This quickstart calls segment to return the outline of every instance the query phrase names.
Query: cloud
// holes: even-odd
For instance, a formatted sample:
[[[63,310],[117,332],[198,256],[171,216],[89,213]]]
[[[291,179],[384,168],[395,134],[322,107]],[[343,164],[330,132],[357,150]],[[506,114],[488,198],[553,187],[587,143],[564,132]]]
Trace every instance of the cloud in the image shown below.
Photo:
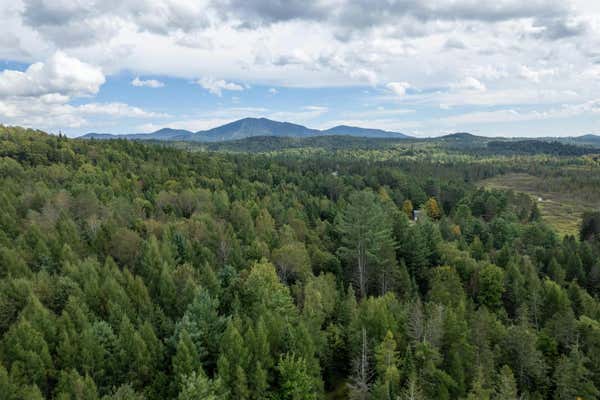
[[[219,80],[209,77],[205,77],[195,82],[199,85],[211,93],[220,97],[222,96],[222,91],[243,91],[244,87],[238,84],[232,82],[228,82],[224,80]]]
[[[466,45],[465,44],[462,40],[455,38],[450,38],[445,42],[444,47],[445,49],[454,50],[461,50],[466,49]]]
[[[466,91],[485,92],[487,89],[483,83],[477,79],[473,77],[467,77],[462,80],[452,84],[450,86],[451,89],[459,91]]]
[[[5,70],[0,73],[0,97],[34,97],[51,94],[58,94],[66,96],[87,96],[96,94],[105,80],[105,76],[99,68],[80,61],[58,50],[54,55],[44,62],[37,62],[29,66],[25,71]]]
[[[364,68],[357,68],[349,71],[349,76],[360,81],[367,82],[371,85],[375,85],[378,79],[377,74],[372,70]]]
[[[535,121],[576,117],[584,114],[595,115],[600,114],[600,99],[577,104],[566,105],[556,108],[550,108],[545,110],[521,111],[513,109],[505,109],[492,111],[476,112],[461,114],[444,118],[443,121],[447,123],[465,125],[476,124],[507,123],[514,122]]]
[[[286,111],[271,111],[264,113],[265,116],[271,119],[282,121],[288,121],[298,123],[306,123],[311,121],[329,112],[329,108],[325,106],[310,105],[302,107],[300,110]]]
[[[137,87],[138,87],[160,88],[165,86],[163,82],[156,80],[152,79],[146,80],[141,80],[138,76],[131,81],[131,85]]]
[[[519,72],[519,76],[527,80],[535,83],[539,83],[543,78],[551,77],[557,74],[556,70],[552,69],[543,69],[535,70],[528,67],[524,65],[522,65]]]
[[[365,82],[371,85],[375,85],[378,80],[378,76],[373,67],[374,60],[362,57],[354,52],[345,53],[334,51],[323,51],[319,53],[309,53],[302,49],[298,48],[280,54],[272,59],[271,64],[279,67],[299,66],[308,71],[331,71],[340,73],[350,78],[354,81]]]
[[[23,0],[22,20],[25,24],[43,35],[52,42],[64,47],[75,47],[85,45],[99,41],[107,41],[133,25],[138,32],[149,32],[166,35],[175,32],[191,32],[195,30],[207,28],[211,25],[211,19],[217,17],[215,7],[210,7],[210,1],[154,0],[123,0],[118,2],[112,1],[82,0],[73,1],[67,0]]]
[[[525,3],[519,0],[500,0],[491,5],[482,4],[476,0],[405,0],[401,1],[375,0],[306,1],[294,0],[283,2],[276,0],[235,0],[223,1],[215,1],[222,16],[243,21],[240,26],[244,27],[260,24],[278,23],[293,20],[328,21],[333,24],[361,29],[368,28],[409,16],[421,21],[438,20],[444,21],[465,20],[495,22],[513,19],[538,17],[549,18],[560,16],[568,12],[563,0],[532,0]]]
[[[404,96],[406,93],[406,89],[410,88],[411,86],[409,83],[405,82],[390,82],[385,86],[398,96]]]
[[[277,89],[275,88],[269,88],[268,91],[270,94],[275,95],[279,93]]]
[[[105,115],[117,117],[148,118],[154,118],[159,117],[164,118],[169,116],[168,114],[151,112],[143,110],[143,109],[123,103],[117,102],[113,102],[111,103],[89,103],[82,105],[76,107],[76,111],[85,115],[89,114],[92,115]]]
[[[245,27],[254,25],[258,23],[273,23],[298,19],[315,20],[319,20],[326,19],[333,8],[331,7],[333,2],[321,1],[287,0],[288,1],[272,0],[221,0],[214,3],[224,16],[231,18],[241,19],[245,22],[240,26]]]
[[[4,123],[21,125],[54,131],[69,128],[80,128],[91,125],[92,120],[95,125],[111,121],[122,122],[123,118],[145,119],[150,118],[167,118],[168,114],[147,111],[140,108],[123,103],[88,103],[76,106],[67,103],[63,97],[52,95],[45,95],[40,97],[28,97],[0,99],[0,117]]]
[[[600,89],[597,67],[600,56],[600,8],[595,2],[583,0],[499,0],[483,3],[479,0],[289,0],[200,0],[192,2],[181,0],[6,0],[0,10],[0,24],[6,33],[0,40],[0,60],[9,62],[0,66],[0,98],[4,115],[15,115],[24,110],[49,108],[52,103],[53,118],[74,125],[92,121],[96,118],[114,118],[106,114],[73,113],[66,108],[75,98],[96,95],[105,78],[123,73],[138,75],[139,84],[152,81],[149,77],[195,81],[210,93],[220,97],[225,92],[247,90],[246,82],[255,88],[289,88],[290,93],[299,88],[327,88],[332,103],[341,100],[326,116],[339,119],[354,106],[340,97],[350,93],[357,93],[356,104],[368,104],[367,108],[403,106],[420,110],[416,117],[426,120],[431,113],[452,114],[461,106],[468,106],[479,112],[492,106],[515,110],[527,104],[540,111],[551,105],[578,104],[593,100]],[[72,73],[80,67],[68,67],[55,52],[90,67],[89,73]],[[275,96],[264,96],[259,100],[243,95],[243,103],[263,107]],[[189,120],[195,117],[181,114],[173,116],[173,120]],[[30,103],[14,101],[15,97],[34,99]],[[362,93],[366,86],[383,89]],[[403,86],[408,81],[417,91]],[[440,110],[440,104],[453,110]],[[310,112],[300,107],[298,113]]]
[[[534,22],[533,26],[537,28],[534,34],[535,37],[551,40],[558,40],[583,35],[589,27],[586,21],[579,18],[574,18],[570,16],[560,16],[562,17],[548,18],[537,18]]]

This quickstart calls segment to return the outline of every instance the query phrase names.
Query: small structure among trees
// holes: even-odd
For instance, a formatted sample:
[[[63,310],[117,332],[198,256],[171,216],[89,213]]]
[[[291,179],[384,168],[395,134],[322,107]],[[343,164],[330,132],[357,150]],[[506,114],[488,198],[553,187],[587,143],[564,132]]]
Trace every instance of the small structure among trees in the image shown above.
[[[419,220],[423,215],[423,213],[422,209],[417,209],[412,211],[412,218],[415,222]]]

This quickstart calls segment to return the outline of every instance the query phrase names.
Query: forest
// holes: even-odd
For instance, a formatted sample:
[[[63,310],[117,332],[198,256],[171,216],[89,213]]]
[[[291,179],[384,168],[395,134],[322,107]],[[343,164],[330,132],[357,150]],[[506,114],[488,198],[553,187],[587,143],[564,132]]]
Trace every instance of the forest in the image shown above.
[[[286,151],[252,152],[228,152],[131,141],[71,139],[25,128],[0,127],[0,399],[121,400],[163,399],[284,400],[349,399],[395,400],[448,399],[487,400],[600,399],[600,208],[572,217],[581,220],[579,235],[562,235],[542,219],[536,199],[515,191],[483,189],[477,182],[505,173],[529,173],[562,190],[581,190],[584,196],[597,199],[600,191],[598,159],[570,145],[549,144],[547,153],[524,141],[525,151],[517,151],[518,144],[495,144],[483,155],[428,144],[361,148],[359,139],[339,150],[302,149],[296,144]]]

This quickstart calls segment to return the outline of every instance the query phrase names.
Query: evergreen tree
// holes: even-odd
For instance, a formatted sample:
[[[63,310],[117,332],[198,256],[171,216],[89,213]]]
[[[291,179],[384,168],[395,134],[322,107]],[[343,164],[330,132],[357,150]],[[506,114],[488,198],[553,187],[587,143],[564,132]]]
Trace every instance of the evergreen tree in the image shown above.
[[[374,387],[374,398],[385,400],[390,400],[395,399],[399,394],[400,376],[400,372],[398,368],[398,356],[396,350],[397,345],[395,341],[392,333],[388,331],[383,341],[379,344],[375,350],[375,365],[378,378]]]
[[[375,194],[370,191],[354,192],[350,197],[348,207],[336,218],[336,225],[342,239],[342,244],[338,252],[355,270],[359,295],[364,298],[367,294],[369,274],[372,268],[382,258],[381,249],[387,246],[393,246],[392,231],[386,215]]]
[[[402,392],[400,398],[402,400],[424,400],[425,398],[423,393],[418,383],[417,377],[416,373],[412,372],[409,377],[405,387]]]
[[[553,397],[558,400],[562,400],[578,398],[596,398],[600,396],[600,392],[595,385],[590,372],[586,366],[587,360],[576,346],[570,352],[568,356],[562,356],[554,372],[554,380],[556,383],[556,389]]]
[[[483,379],[483,375],[480,369],[478,369],[477,373],[473,382],[472,387],[467,397],[467,400],[490,400],[491,396],[492,390],[486,388]]]
[[[309,371],[305,360],[292,354],[287,354],[279,360],[277,367],[281,383],[281,398],[288,400],[317,400],[320,396],[320,391],[318,381]]]
[[[517,392],[517,388],[515,380],[513,374],[509,366],[504,365],[501,369],[498,378],[496,388],[496,392],[492,399],[497,400],[517,400],[519,397]]]
[[[80,376],[77,371],[73,370],[68,372],[64,371],[61,372],[57,386],[55,397],[60,400],[95,400],[99,399],[96,386],[93,380],[89,376],[83,377]]]
[[[219,400],[223,398],[219,392],[218,387],[219,387],[218,383],[213,382],[209,379],[206,376],[203,372],[192,372],[192,373],[183,377],[182,386],[177,399],[180,400],[194,400],[198,399],[207,400]]]
[[[178,387],[181,387],[186,376],[190,375],[195,372],[199,372],[201,368],[200,358],[198,354],[197,349],[188,332],[184,328],[179,335],[179,341],[177,345],[176,352],[172,360],[173,370]]]
[[[218,360],[218,376],[224,386],[229,392],[229,398],[242,400],[251,398],[248,386],[248,380],[245,368],[248,360],[248,352],[245,346],[243,339],[233,321],[230,321],[227,326],[222,339],[221,344],[220,356]]]

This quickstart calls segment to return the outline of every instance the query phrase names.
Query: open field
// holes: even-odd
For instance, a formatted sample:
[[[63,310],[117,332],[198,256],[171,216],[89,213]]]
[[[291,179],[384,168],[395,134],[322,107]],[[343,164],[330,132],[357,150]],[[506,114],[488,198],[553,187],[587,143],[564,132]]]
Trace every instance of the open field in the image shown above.
[[[576,192],[562,192],[552,191],[548,189],[549,185],[542,179],[528,174],[520,173],[512,173],[494,177],[481,181],[482,186],[491,189],[495,189],[512,190],[528,194],[537,200],[543,219],[557,230],[561,235],[572,234],[577,235],[583,212],[600,208],[600,199],[595,202],[584,200],[582,196]]]

